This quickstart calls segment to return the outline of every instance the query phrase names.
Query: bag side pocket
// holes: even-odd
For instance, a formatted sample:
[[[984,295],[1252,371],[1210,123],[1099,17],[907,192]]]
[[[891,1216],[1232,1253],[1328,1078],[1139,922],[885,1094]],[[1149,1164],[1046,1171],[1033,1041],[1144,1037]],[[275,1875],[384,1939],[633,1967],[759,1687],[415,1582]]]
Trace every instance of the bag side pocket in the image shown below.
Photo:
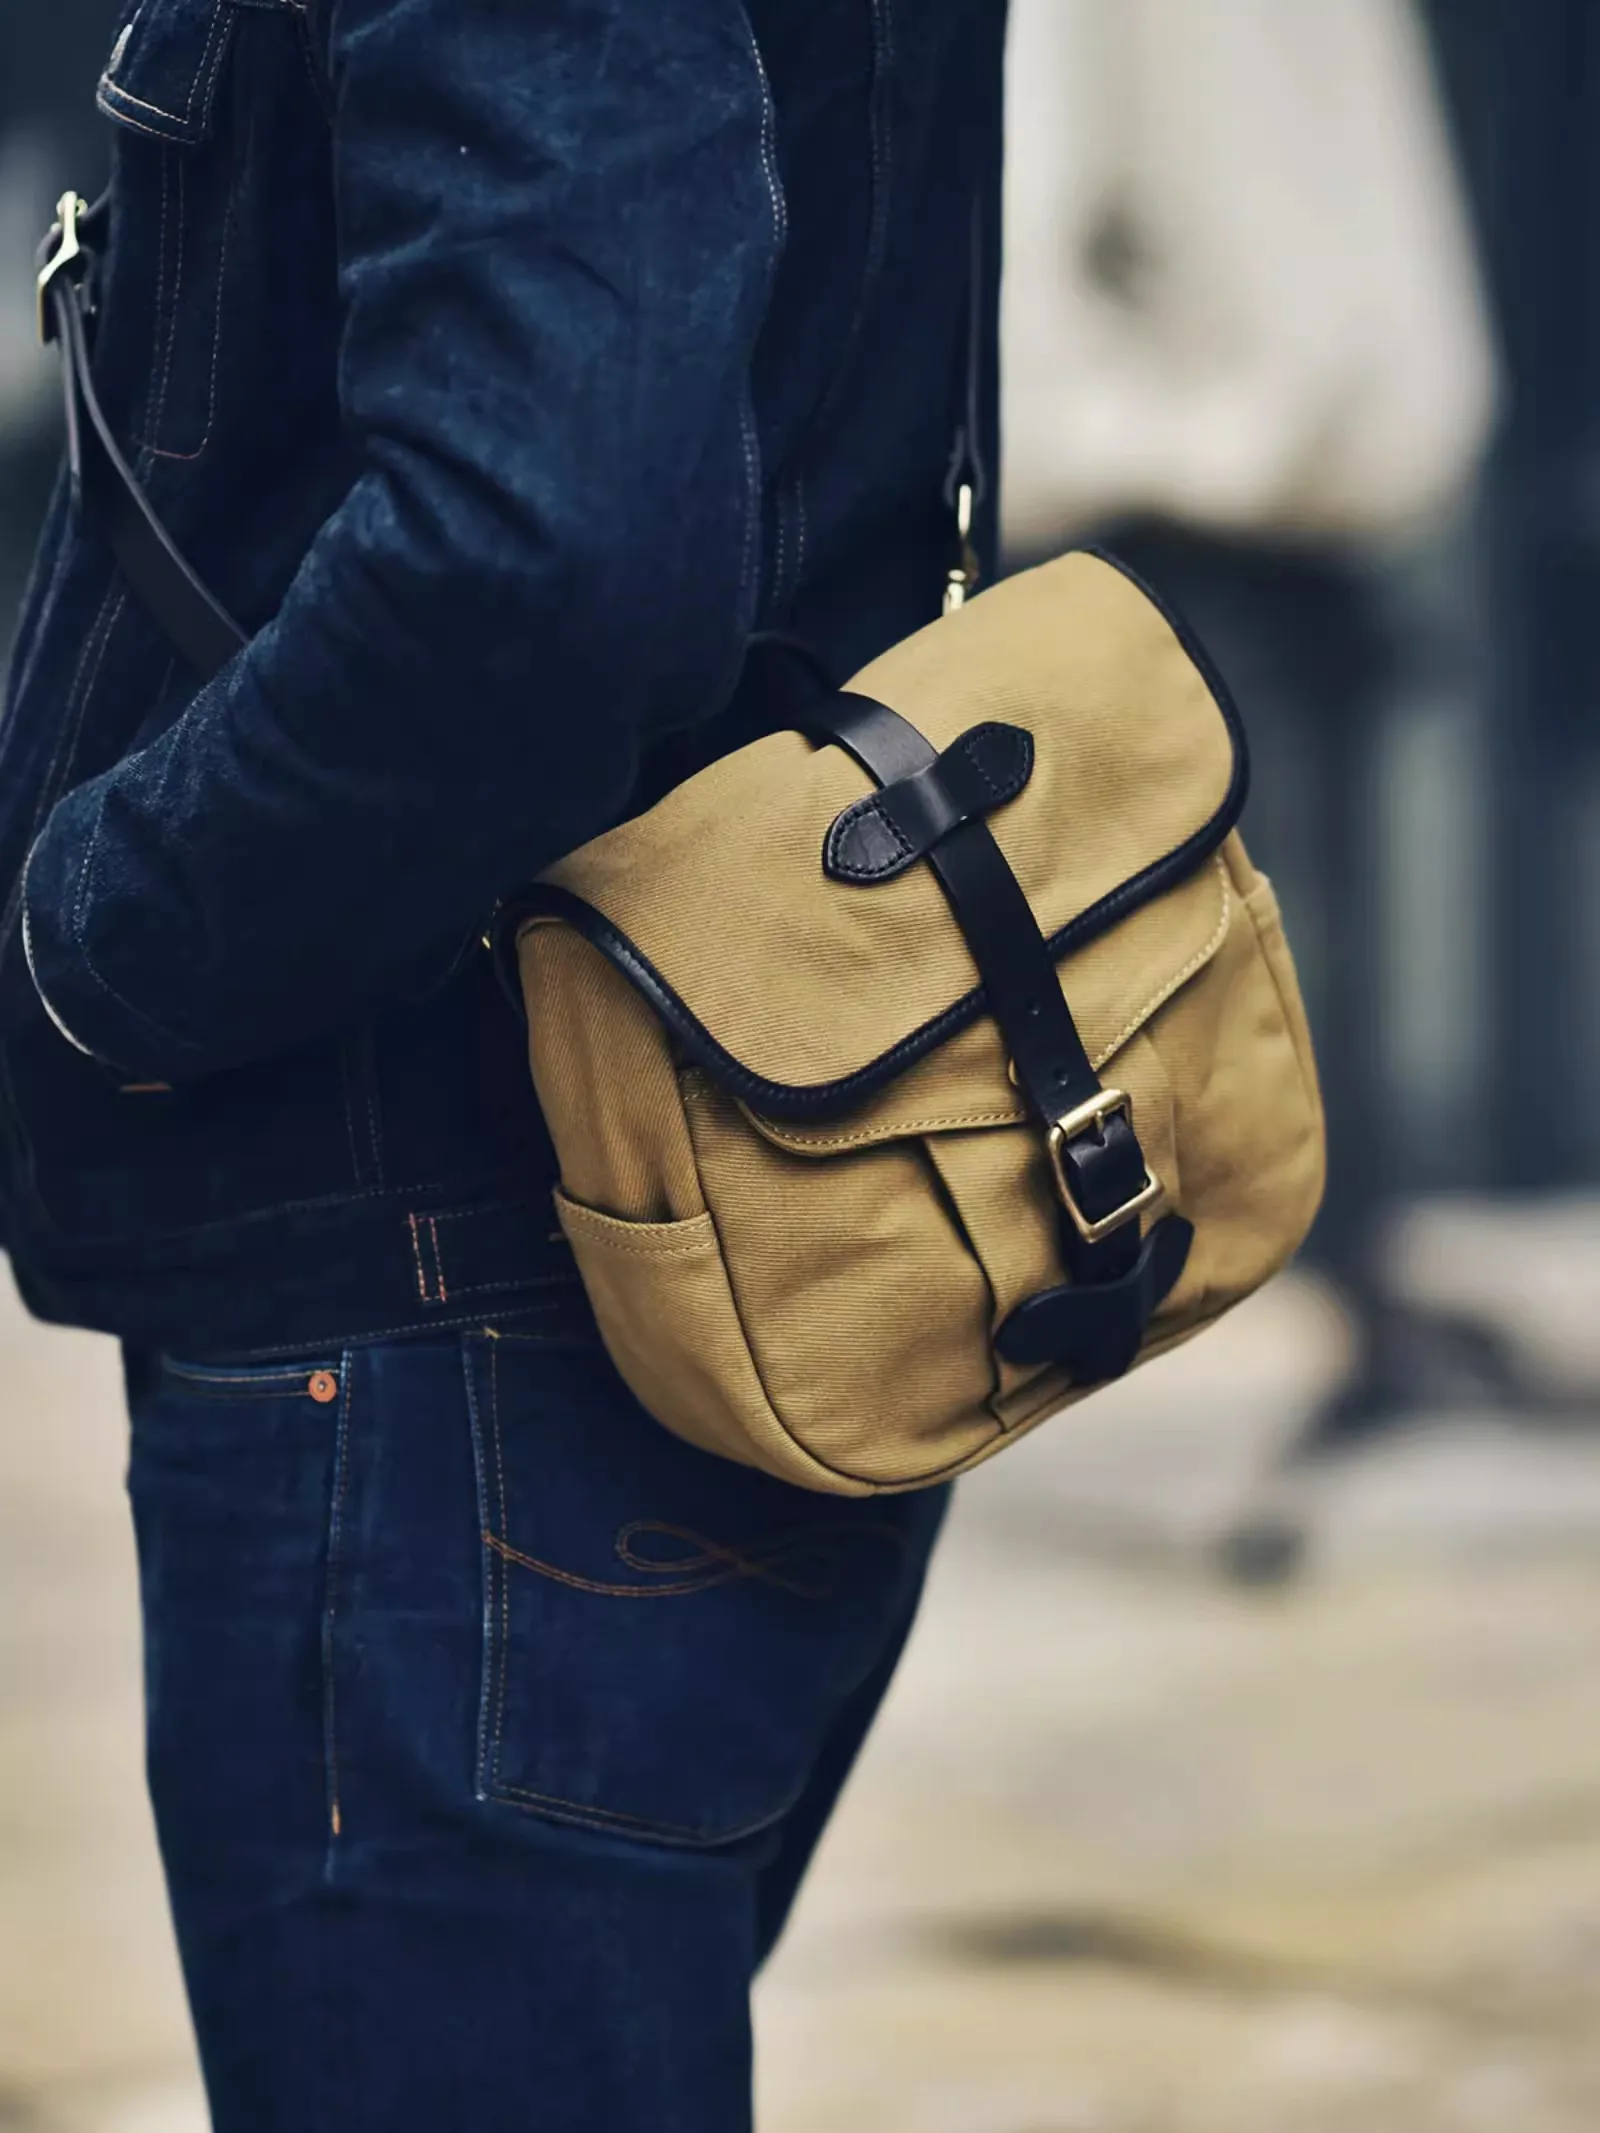
[[[671,1223],[630,1223],[587,1207],[558,1190],[554,1200],[608,1350],[630,1389],[655,1418],[694,1445],[747,1465],[760,1462],[769,1472],[808,1488],[852,1495],[871,1494],[869,1487],[835,1474],[807,1455],[791,1438],[776,1414],[757,1370],[733,1295],[713,1217],[708,1213]]]

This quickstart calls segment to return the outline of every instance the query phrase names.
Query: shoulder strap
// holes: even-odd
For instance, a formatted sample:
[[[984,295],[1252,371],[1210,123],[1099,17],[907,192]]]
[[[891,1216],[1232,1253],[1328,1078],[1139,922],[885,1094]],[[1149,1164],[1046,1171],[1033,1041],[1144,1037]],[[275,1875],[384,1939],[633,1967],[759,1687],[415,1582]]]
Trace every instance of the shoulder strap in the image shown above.
[[[104,534],[131,588],[188,664],[205,679],[221,669],[247,641],[243,631],[190,566],[163,525],[114,438],[95,390],[90,366],[88,324],[92,315],[95,254],[89,241],[107,211],[105,199],[90,208],[73,193],[60,202],[58,217],[41,254],[38,288],[42,337],[59,345],[62,354],[69,464],[74,487],[88,516]]]

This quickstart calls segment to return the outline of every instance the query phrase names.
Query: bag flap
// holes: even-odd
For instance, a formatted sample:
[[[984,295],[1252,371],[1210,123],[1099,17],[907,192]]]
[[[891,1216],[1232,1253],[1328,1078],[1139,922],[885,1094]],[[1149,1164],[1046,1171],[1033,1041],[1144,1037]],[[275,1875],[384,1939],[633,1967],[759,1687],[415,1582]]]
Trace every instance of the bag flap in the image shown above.
[[[986,719],[1025,727],[1035,738],[1035,771],[1022,793],[987,818],[1049,941],[1086,1044],[1105,1058],[1221,943],[1228,915],[1226,872],[1206,867],[1239,816],[1248,777],[1243,738],[1229,698],[1198,647],[1116,563],[1082,551],[1009,579],[889,650],[849,684],[901,712],[940,750]],[[596,839],[549,870],[518,910],[574,926],[641,989],[689,1054],[751,1108],[774,1120],[821,1121],[861,1104],[980,1020],[985,1008],[977,971],[932,871],[925,864],[870,887],[834,880],[822,870],[823,841],[837,816],[873,786],[846,751],[783,731],[714,763],[643,815]],[[998,1050],[992,1025],[976,1043]]]

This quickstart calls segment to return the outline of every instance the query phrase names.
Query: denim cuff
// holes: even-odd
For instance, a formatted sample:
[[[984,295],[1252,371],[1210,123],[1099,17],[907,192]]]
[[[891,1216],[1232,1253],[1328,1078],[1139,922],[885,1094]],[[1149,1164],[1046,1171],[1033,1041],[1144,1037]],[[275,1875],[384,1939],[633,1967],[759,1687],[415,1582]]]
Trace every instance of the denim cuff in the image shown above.
[[[46,1014],[67,1044],[116,1073],[137,1078],[172,1079],[177,1041],[165,1038],[107,984],[90,959],[86,935],[101,796],[85,790],[60,802],[31,851],[24,868],[21,921],[23,944],[30,976]]]
[[[33,943],[31,917],[24,902],[21,920],[21,933],[25,959],[39,999],[50,1021],[68,1044],[88,1058],[97,1058],[91,1047],[81,1041],[68,1026],[52,1002],[39,979],[38,966]]]

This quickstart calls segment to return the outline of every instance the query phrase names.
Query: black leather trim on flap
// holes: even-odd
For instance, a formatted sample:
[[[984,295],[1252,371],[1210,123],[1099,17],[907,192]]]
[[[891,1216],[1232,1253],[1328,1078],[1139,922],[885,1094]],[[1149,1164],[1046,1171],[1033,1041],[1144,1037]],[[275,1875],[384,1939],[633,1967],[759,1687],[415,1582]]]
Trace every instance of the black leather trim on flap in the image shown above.
[[[1012,800],[1026,787],[1034,766],[1034,737],[1025,729],[991,720],[967,730],[930,765],[863,798],[842,811],[831,826],[823,847],[823,869],[834,879],[866,886],[894,878],[924,858],[940,842],[964,824]]]
[[[572,892],[554,885],[536,885],[505,903],[496,932],[509,948],[522,921],[540,917],[560,920],[582,935],[637,987],[690,1058],[752,1109],[779,1122],[808,1123],[844,1115],[989,1011],[984,988],[975,987],[856,1071],[826,1083],[785,1084],[754,1073],[724,1048],[696,1017],[658,969],[605,915]],[[1127,566],[1105,550],[1082,550],[1115,569],[1146,598],[1168,624],[1205,683],[1229,736],[1233,767],[1228,789],[1214,815],[1174,848],[1127,879],[1050,936],[1045,945],[1057,963],[1105,934],[1132,913],[1187,879],[1216,852],[1237,824],[1248,794],[1250,778],[1248,746],[1234,699],[1206,652],[1183,619]],[[760,972],[753,982],[781,984],[781,972]]]

